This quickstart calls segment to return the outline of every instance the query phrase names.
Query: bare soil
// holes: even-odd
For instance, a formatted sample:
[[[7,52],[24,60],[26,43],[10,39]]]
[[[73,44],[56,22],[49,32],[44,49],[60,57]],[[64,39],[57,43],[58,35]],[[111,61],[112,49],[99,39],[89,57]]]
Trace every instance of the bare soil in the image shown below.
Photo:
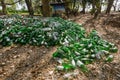
[[[79,69],[67,72],[61,72],[56,70],[55,67],[57,64],[53,58],[52,57],[52,53],[56,51],[57,47],[46,47],[42,46],[38,47],[39,46],[21,45],[13,45],[9,47],[0,47],[0,80],[67,80],[64,78],[65,74],[66,74],[72,73],[70,72],[77,73],[73,76],[69,76],[68,79],[69,80],[120,80],[120,13],[117,13],[109,15],[105,15],[101,14],[99,19],[94,20],[90,14],[88,14],[80,15],[76,17],[72,17],[70,18],[75,20],[74,21],[78,23],[83,25],[85,28],[87,33],[89,34],[89,33],[92,29],[96,29],[101,37],[104,39],[113,43],[117,46],[119,50],[117,53],[113,54],[114,56],[114,60],[110,63],[106,63],[103,61],[97,61],[92,64],[87,65],[89,71],[88,73],[84,73]]]

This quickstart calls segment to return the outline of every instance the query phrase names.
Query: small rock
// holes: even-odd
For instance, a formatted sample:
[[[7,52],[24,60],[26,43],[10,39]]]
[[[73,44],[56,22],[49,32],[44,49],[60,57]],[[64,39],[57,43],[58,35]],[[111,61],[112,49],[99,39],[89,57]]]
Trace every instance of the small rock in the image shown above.
[[[18,53],[16,52],[18,51],[14,51],[14,54]]]
[[[3,77],[5,75],[0,75],[0,77]]]
[[[72,74],[73,73],[68,73],[64,75],[63,78],[69,78]]]
[[[16,57],[19,58],[21,56],[19,55]]]
[[[5,64],[5,62],[2,62],[1,65],[4,66]]]
[[[17,58],[17,56],[13,56],[13,59]]]
[[[117,74],[118,77],[120,77],[120,74]]]
[[[2,68],[0,68],[0,75],[3,71]]]
[[[3,75],[6,75],[8,73],[3,73]]]
[[[46,53],[46,51],[43,51],[43,53]]]
[[[17,55],[13,57],[15,59],[20,57],[20,55]]]
[[[3,53],[0,53],[0,57],[2,54]]]
[[[9,67],[13,68],[16,66],[13,65]]]
[[[34,51],[30,50],[27,52],[31,53]]]
[[[78,69],[77,71],[76,69],[72,74],[74,75],[72,76],[77,76],[79,73]]]
[[[52,75],[53,73],[53,71],[49,71],[49,74]]]

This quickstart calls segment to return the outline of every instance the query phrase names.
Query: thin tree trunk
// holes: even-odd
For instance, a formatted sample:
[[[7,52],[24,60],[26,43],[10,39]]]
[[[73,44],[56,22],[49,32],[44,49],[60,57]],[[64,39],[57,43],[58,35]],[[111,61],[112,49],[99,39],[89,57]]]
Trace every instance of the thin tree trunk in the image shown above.
[[[49,1],[51,0],[42,0],[42,6],[43,16],[46,17],[50,17],[50,11],[51,13],[50,9],[50,6]]]
[[[5,5],[5,0],[1,0],[2,12],[2,14],[6,15],[7,14],[6,3]]]
[[[82,0],[82,4],[83,8],[81,12],[81,13],[85,14],[86,2],[85,0]]]
[[[109,14],[111,10],[114,0],[108,0],[107,11],[106,9],[106,14]]]
[[[94,19],[96,19],[101,12],[101,2],[100,1],[102,0],[98,0],[98,2],[95,2],[96,10],[95,8]]]
[[[34,15],[34,11],[32,5],[32,1],[30,0],[25,0],[26,4],[28,9],[29,15]]]
[[[116,8],[118,0],[116,0],[116,3],[112,6],[114,7],[114,11],[116,11]]]
[[[65,10],[67,17],[69,17],[70,9],[68,6],[69,6],[69,2],[67,0],[63,0],[65,4]]]
[[[73,11],[75,8],[76,4],[76,0],[73,0]]]
[[[92,9],[91,14],[92,16],[95,12],[95,3],[96,2],[92,1]]]

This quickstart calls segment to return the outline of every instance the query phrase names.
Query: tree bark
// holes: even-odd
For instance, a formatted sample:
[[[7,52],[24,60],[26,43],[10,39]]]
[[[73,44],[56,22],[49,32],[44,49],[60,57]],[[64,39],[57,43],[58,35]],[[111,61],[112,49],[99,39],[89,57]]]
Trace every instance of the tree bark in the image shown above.
[[[32,5],[32,1],[30,0],[25,0],[26,4],[28,9],[29,15],[34,15],[34,11]]]
[[[108,0],[107,11],[106,9],[106,14],[109,14],[111,10],[114,0]]]
[[[96,19],[101,12],[101,0],[96,0],[98,1],[93,3],[95,3],[95,7],[96,7],[94,15],[94,19]],[[95,0],[93,0],[93,1],[94,1]]]
[[[23,0],[19,0],[11,3],[4,3],[7,5],[13,5]]]
[[[68,18],[69,16],[69,14],[71,11],[69,7],[69,1],[67,0],[63,0],[65,4],[65,12],[67,16]]]
[[[116,3],[112,6],[114,7],[114,11],[116,11],[116,7],[117,7],[118,0],[116,0]]]
[[[92,4],[92,10],[91,14],[93,15],[95,12],[95,6],[96,5]]]
[[[2,14],[6,15],[7,14],[6,3],[5,5],[5,0],[1,0],[2,12]]]
[[[51,13],[50,9],[50,6],[49,1],[51,0],[42,0],[42,8],[43,16],[46,17],[50,17],[50,11]]]
[[[73,11],[75,8],[76,4],[76,0],[73,0]]]
[[[83,8],[81,12],[81,13],[85,14],[86,2],[85,0],[82,0],[82,4]]]

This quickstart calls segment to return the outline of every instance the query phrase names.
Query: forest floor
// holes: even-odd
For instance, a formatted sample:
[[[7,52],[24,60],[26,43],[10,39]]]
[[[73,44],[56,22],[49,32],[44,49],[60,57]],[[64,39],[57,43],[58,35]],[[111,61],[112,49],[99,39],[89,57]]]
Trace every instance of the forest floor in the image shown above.
[[[52,47],[47,48],[43,46],[41,46],[41,47],[25,45],[13,45],[9,47],[0,47],[0,80],[66,80],[65,77],[66,73],[68,75],[72,73],[76,73],[75,74],[74,76],[70,76],[69,75],[68,80],[120,80],[120,13],[114,13],[110,15],[105,15],[101,14],[99,19],[94,20],[90,14],[86,14],[77,16],[76,17],[72,17],[70,18],[79,24],[82,24],[86,30],[87,33],[89,34],[89,33],[92,29],[96,29],[101,37],[104,39],[113,43],[117,46],[119,51],[116,53],[112,55],[114,55],[114,59],[113,61],[109,63],[105,63],[104,61],[96,61],[95,63],[87,65],[89,71],[88,73],[84,73],[79,69],[67,72],[60,72],[55,69],[55,68],[57,64],[52,57],[52,53],[56,51],[57,47],[58,46]]]

